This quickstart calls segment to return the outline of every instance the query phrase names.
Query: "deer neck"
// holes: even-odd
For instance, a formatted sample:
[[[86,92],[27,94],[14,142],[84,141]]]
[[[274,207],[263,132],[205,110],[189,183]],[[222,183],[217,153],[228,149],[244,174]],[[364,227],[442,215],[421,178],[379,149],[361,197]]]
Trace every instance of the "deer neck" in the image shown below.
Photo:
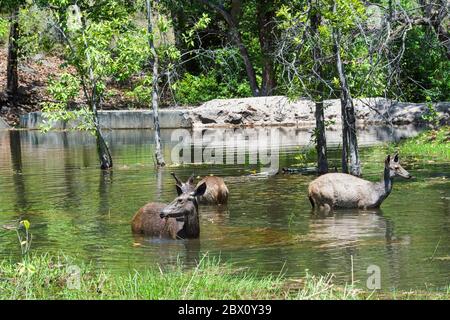
[[[393,178],[390,177],[390,173],[389,169],[385,168],[383,176],[380,182],[376,183],[376,191],[378,195],[378,199],[377,204],[381,204],[382,201],[388,197],[392,190],[393,184]]]
[[[189,214],[185,216],[185,220],[184,225],[182,230],[185,238],[196,238],[199,236],[200,232],[199,220],[198,211],[198,205],[196,201],[195,200],[194,211],[194,212]]]

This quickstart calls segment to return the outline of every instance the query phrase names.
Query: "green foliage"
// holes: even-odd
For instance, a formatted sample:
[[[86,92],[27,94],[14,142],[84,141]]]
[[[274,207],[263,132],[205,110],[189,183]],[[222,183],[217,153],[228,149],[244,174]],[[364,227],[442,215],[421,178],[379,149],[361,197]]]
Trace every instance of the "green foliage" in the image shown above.
[[[136,30],[131,30],[123,34],[117,38],[115,46],[112,53],[115,57],[111,62],[111,72],[118,81],[123,81],[127,80],[132,76],[142,70],[144,65],[148,60],[150,56],[150,52],[147,41],[146,34],[146,30],[143,28]]]
[[[211,18],[205,13],[203,13],[199,20],[194,24],[192,28],[189,29],[189,30],[182,34],[184,42],[186,43],[187,47],[194,47],[195,43],[194,37],[196,33],[207,28],[211,21]]]
[[[141,79],[134,85],[133,89],[127,92],[126,91],[126,96],[131,99],[134,104],[140,106],[150,105],[152,97],[152,79],[150,75],[148,75]]]
[[[427,97],[434,101],[446,101],[450,100],[450,61],[447,57],[445,51],[432,30],[422,27],[415,27],[409,32],[406,40],[404,57],[400,76],[403,99],[413,101],[426,101]]]
[[[53,102],[47,102],[43,103],[42,109],[44,121],[40,129],[44,132],[46,132],[50,130],[55,122],[60,121],[66,122],[75,119],[79,120],[74,128],[74,129],[91,131],[94,127],[92,113],[86,105],[82,104],[75,109],[71,109],[70,107],[79,96],[80,90],[80,80],[74,75],[67,73],[63,73],[59,79],[50,79],[49,84],[47,88],[49,95],[53,98]]]
[[[178,81],[172,86],[175,93],[175,97],[178,103],[193,105],[217,98],[231,98],[250,95],[250,89],[247,82],[239,83],[224,83],[219,81],[216,72],[211,72],[208,74],[203,74],[196,76],[186,73],[182,79]]]
[[[422,114],[422,119],[426,121],[432,128],[434,128],[438,127],[439,123],[439,117],[438,113],[433,104],[430,97],[427,97],[427,111],[423,116]]]
[[[127,94],[136,104],[149,103],[146,75],[150,71],[148,37],[153,37],[160,62],[162,97],[171,103],[174,97],[179,103],[196,104],[210,99],[251,96],[246,70],[239,51],[229,36],[229,27],[220,14],[196,2],[184,3],[172,0],[162,0],[157,4],[153,3],[158,14],[154,34],[148,35],[146,30],[144,2],[140,1],[131,4],[125,0],[101,0],[94,7],[91,0],[81,0],[76,2],[79,8],[78,14],[73,14],[73,1],[63,0],[39,0],[31,2],[7,0],[3,12],[9,14],[10,9],[19,3],[21,7],[19,16],[20,34],[18,41],[20,57],[25,58],[42,52],[63,55],[67,64],[75,67],[80,80],[90,82],[88,88],[95,88],[95,95],[99,98],[108,95],[107,86],[114,82],[129,87]],[[257,82],[261,83],[263,67],[263,55],[260,41],[261,31],[257,19],[258,10],[262,8],[274,9],[276,13],[274,32],[279,39],[293,30],[300,30],[309,24],[310,13],[317,11],[322,17],[318,39],[306,39],[301,32],[292,35],[283,54],[284,61],[296,61],[295,77],[273,56],[278,87],[275,92],[294,97],[316,95],[318,90],[316,78],[312,72],[314,64],[311,53],[312,46],[319,44],[325,60],[322,64],[324,79],[326,83],[325,98],[335,98],[339,96],[339,85],[334,60],[332,32],[333,27],[341,32],[340,50],[350,89],[353,97],[384,96],[422,103],[428,96],[433,101],[450,100],[450,62],[442,45],[432,29],[426,26],[414,26],[407,34],[399,78],[389,84],[386,52],[370,49],[369,44],[376,32],[366,31],[366,36],[361,34],[360,30],[370,18],[372,9],[360,0],[336,0],[336,14],[332,9],[333,1],[316,1],[309,12],[307,1],[267,1],[263,6],[255,1],[242,2],[241,12],[238,16],[238,30],[247,49],[257,76]],[[0,20],[0,44],[6,44],[8,35],[8,20],[5,15]],[[399,4],[417,15],[417,1],[404,0]],[[386,51],[393,50],[392,57],[401,45],[399,38],[388,45]],[[72,44],[72,48],[68,47],[55,25],[59,26]],[[225,10],[232,10],[228,2],[224,2]],[[175,30],[175,41],[172,41],[171,29]],[[387,7],[387,1],[376,2]],[[275,43],[275,49],[280,49],[280,45]],[[394,29],[400,25],[392,23]],[[90,80],[90,68],[93,73]]]
[[[49,11],[38,7],[34,5],[30,6],[21,7],[19,14],[19,22],[20,36],[18,40],[18,45],[20,49],[20,56],[24,58],[30,57],[36,54],[53,52],[58,46],[56,33],[54,31],[50,26],[49,17]]]
[[[0,18],[0,45],[2,45],[6,44],[8,40],[9,30],[9,24],[8,20],[1,17]]]

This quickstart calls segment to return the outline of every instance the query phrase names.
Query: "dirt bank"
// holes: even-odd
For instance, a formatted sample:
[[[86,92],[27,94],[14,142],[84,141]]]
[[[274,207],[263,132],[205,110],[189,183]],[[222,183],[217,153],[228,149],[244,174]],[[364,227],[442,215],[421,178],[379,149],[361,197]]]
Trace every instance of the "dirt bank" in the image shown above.
[[[47,92],[48,79],[53,76],[57,76],[65,72],[74,72],[73,68],[67,67],[63,67],[63,60],[56,56],[50,56],[42,54],[38,54],[25,60],[20,61],[18,70],[19,76],[19,92],[15,100],[14,104],[6,98],[6,90],[7,48],[0,48],[0,117],[11,126],[18,126],[20,115],[35,111],[40,111],[42,103],[51,100]],[[108,85],[108,95],[105,99],[101,109],[105,110],[126,109],[134,102],[125,95],[127,87],[121,86],[111,81]]]

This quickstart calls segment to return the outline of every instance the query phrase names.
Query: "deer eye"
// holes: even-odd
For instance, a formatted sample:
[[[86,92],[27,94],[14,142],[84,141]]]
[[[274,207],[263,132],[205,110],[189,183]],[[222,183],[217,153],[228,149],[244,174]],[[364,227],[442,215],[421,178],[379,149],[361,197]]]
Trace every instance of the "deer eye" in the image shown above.
[[[182,203],[183,201],[184,200],[180,198],[178,199],[177,200],[178,203]]]

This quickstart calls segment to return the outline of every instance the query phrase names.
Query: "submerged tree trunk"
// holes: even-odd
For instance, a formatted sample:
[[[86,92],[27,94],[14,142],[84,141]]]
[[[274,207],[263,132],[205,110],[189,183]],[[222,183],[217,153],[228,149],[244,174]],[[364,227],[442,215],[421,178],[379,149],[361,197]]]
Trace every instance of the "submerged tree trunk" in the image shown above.
[[[10,23],[9,43],[8,48],[7,74],[7,85],[6,89],[9,101],[15,101],[18,89],[18,48],[19,26],[19,20],[18,22],[19,14],[19,8],[20,7],[16,6],[11,14]]]
[[[97,148],[100,164],[100,168],[103,170],[107,170],[113,167],[113,162],[111,154],[108,146],[105,140],[100,127],[98,118],[97,109],[95,102],[93,104],[94,121],[96,141]]]
[[[269,0],[257,1],[257,16],[260,46],[262,57],[262,81],[260,93],[261,96],[265,96],[272,95],[276,85],[276,78],[275,67],[273,61],[274,39],[274,34],[276,26],[275,21],[275,10],[273,1]]]
[[[210,1],[206,0],[198,0],[202,3],[208,6],[219,13],[224,19],[227,23],[229,27],[231,38],[237,47],[243,60],[245,67],[250,86],[253,96],[260,96],[260,89],[257,83],[256,74],[252,63],[247,49],[242,40],[241,34],[238,29],[238,23],[235,19],[232,14],[227,11],[222,5],[214,3]]]
[[[155,48],[153,38],[153,28],[151,19],[152,17],[151,5],[150,0],[146,0],[147,16],[149,43],[152,58],[151,59],[151,63],[153,67],[152,86],[152,104],[154,125],[155,137],[155,154],[156,162],[157,166],[165,166],[164,158],[162,153],[160,133],[160,128],[158,112],[158,80],[159,76],[158,63],[158,57]]]
[[[343,136],[342,155],[342,171],[357,176],[361,176],[361,169],[358,150],[356,131],[356,122],[354,106],[346,77],[345,72],[340,53],[340,31],[333,28],[334,49],[336,58],[336,64],[341,90],[342,136]],[[336,13],[336,2],[333,3],[333,12]],[[348,157],[350,161],[350,172],[348,169]]]
[[[315,96],[315,114],[316,126],[314,134],[315,134],[316,143],[318,174],[320,175],[328,172],[327,149],[326,143],[325,128],[324,106],[323,99],[324,101],[323,93],[324,89],[322,79],[322,54],[320,44],[315,40],[319,39],[318,30],[321,20],[320,13],[316,12],[311,15],[311,34],[315,42],[313,46],[312,52],[314,64],[313,71],[317,81],[317,93],[313,95]]]

